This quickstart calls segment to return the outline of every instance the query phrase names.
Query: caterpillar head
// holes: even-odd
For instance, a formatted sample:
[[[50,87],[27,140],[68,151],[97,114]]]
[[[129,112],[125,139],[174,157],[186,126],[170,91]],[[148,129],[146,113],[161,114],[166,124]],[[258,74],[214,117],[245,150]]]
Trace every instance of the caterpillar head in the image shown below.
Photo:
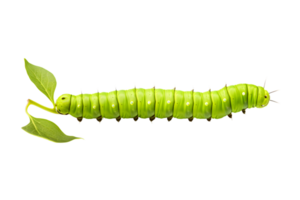
[[[56,104],[57,112],[60,114],[66,115],[69,114],[71,101],[71,95],[69,94],[64,94],[62,95],[57,99]]]
[[[267,89],[267,85],[269,78],[270,77],[266,76],[263,81],[263,84],[259,86],[258,87],[259,96],[258,94],[257,104],[256,107],[253,109],[264,109],[270,106],[271,102],[276,104],[278,105],[282,105],[282,102],[277,101],[273,99],[272,98],[272,94],[282,91],[282,89],[276,89],[271,91]]]

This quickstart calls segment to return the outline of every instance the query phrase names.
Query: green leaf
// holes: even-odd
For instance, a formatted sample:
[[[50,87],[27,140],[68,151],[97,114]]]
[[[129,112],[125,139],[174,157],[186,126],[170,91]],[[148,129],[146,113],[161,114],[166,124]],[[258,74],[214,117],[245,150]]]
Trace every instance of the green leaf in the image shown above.
[[[82,139],[77,137],[65,135],[56,124],[48,120],[39,118],[35,118],[29,115],[30,119],[30,123],[22,128],[24,130],[29,133],[33,135],[47,139],[54,142],[61,143],[67,142],[71,141],[75,139]]]
[[[54,106],[54,93],[56,86],[56,80],[53,74],[45,69],[41,67],[36,66],[30,63],[25,59],[25,67],[28,75],[31,81],[35,84],[38,89],[48,97],[53,104]]]

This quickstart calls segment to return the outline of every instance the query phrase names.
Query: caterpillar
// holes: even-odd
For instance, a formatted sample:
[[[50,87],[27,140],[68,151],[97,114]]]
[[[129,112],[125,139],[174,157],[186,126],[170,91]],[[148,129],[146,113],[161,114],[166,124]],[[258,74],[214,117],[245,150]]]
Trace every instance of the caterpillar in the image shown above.
[[[57,125],[50,121],[33,117],[28,112],[28,106],[33,105],[55,114],[70,115],[76,118],[80,122],[84,119],[95,119],[101,122],[103,118],[110,119],[115,119],[119,122],[123,118],[132,118],[136,121],[140,118],[149,118],[151,122],[156,118],[165,118],[170,122],[172,118],[183,119],[188,119],[191,123],[194,118],[199,119],[206,119],[209,121],[222,118],[226,116],[232,118],[232,113],[236,113],[242,111],[245,115],[246,109],[255,108],[263,108],[267,106],[271,100],[269,95],[273,92],[269,92],[262,87],[250,84],[240,84],[229,86],[225,85],[222,89],[215,91],[209,90],[205,92],[184,91],[173,89],[157,89],[154,87],[149,89],[137,88],[90,94],[81,94],[77,95],[67,94],[60,95],[54,103],[54,93],[56,86],[56,80],[53,74],[45,69],[34,65],[30,63],[25,58],[25,67],[28,75],[31,80],[41,92],[45,94],[53,104],[53,108],[48,108],[40,104],[29,99],[26,108],[26,112],[30,119],[30,123],[22,128],[29,133],[55,142],[68,142],[78,138],[73,136],[69,136],[64,134]]]
[[[172,118],[183,119],[187,119],[192,122],[194,118],[201,119],[206,119],[209,121],[212,119],[219,119],[225,116],[232,118],[232,113],[236,113],[241,111],[245,113],[247,108],[262,108],[268,105],[270,98],[269,92],[262,87],[249,84],[239,84],[237,85],[227,86],[217,91],[197,92],[176,90],[176,88],[168,90],[151,88],[149,89],[136,88],[127,90],[123,90],[90,94],[82,94],[78,95],[64,94],[59,97],[56,102],[57,112],[64,115],[69,114],[81,122],[83,118],[90,119],[96,118],[99,122],[104,118],[110,119],[114,118],[119,121],[123,118],[132,118],[136,121],[140,118],[149,118],[151,122],[156,118],[166,118],[170,122]]]

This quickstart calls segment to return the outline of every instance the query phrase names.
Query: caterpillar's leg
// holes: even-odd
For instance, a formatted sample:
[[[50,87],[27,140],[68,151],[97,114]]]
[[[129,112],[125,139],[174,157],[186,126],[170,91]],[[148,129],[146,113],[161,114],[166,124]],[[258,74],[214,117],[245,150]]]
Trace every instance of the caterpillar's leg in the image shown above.
[[[172,115],[170,118],[169,116],[166,120],[165,118],[166,122],[167,123],[171,123],[174,119]]]
[[[242,112],[241,112],[243,116],[248,116],[248,109],[243,109]]]
[[[122,120],[120,116],[115,119],[116,124],[122,124],[120,123],[124,120],[123,119]]]
[[[79,117],[74,120],[77,122],[77,125],[82,125],[82,124],[84,120],[82,117]]]
[[[212,122],[212,118],[211,117],[205,120],[207,122]]]
[[[157,119],[157,117],[156,119],[154,115],[148,119],[148,123],[149,121],[150,125],[154,125],[154,123]]]
[[[188,118],[186,121],[189,123],[194,123],[195,119],[192,117]]]
[[[138,119],[138,115],[133,118],[135,122],[136,121],[138,120]]]
[[[233,113],[229,113],[231,114],[227,115],[227,117],[232,123],[234,120],[234,114]]]
[[[99,117],[96,119],[97,125],[102,125],[103,120],[104,121],[101,115],[100,117]]]

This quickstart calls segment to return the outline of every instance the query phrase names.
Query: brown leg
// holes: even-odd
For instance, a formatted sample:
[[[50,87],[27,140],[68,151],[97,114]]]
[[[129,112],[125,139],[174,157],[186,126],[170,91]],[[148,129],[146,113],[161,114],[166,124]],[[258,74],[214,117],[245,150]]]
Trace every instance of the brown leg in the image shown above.
[[[230,113],[232,114],[227,115],[227,117],[232,123],[234,120],[234,114]]]
[[[139,122],[141,119],[137,116],[136,116],[132,119],[130,119],[134,122]]]
[[[157,120],[154,115],[148,119],[148,122],[151,124],[149,125],[153,125],[156,120]]]
[[[248,109],[243,109],[241,113],[243,114],[241,115],[245,115],[248,116]]]
[[[120,116],[115,119],[116,124],[122,124],[120,123],[124,120],[123,119],[122,120]]]
[[[81,118],[83,117],[79,117],[74,120],[77,122],[77,125],[82,125],[82,124],[84,120],[84,119]]]
[[[207,122],[212,122],[212,118],[211,117],[205,120]]]
[[[99,117],[96,119],[97,125],[102,125],[103,120],[104,121],[101,115],[100,117]]]
[[[194,123],[195,119],[192,117],[188,118],[186,121],[189,123]]]
[[[174,119],[172,115],[170,118],[169,116],[166,120],[165,118],[166,122],[167,123],[171,123]]]

